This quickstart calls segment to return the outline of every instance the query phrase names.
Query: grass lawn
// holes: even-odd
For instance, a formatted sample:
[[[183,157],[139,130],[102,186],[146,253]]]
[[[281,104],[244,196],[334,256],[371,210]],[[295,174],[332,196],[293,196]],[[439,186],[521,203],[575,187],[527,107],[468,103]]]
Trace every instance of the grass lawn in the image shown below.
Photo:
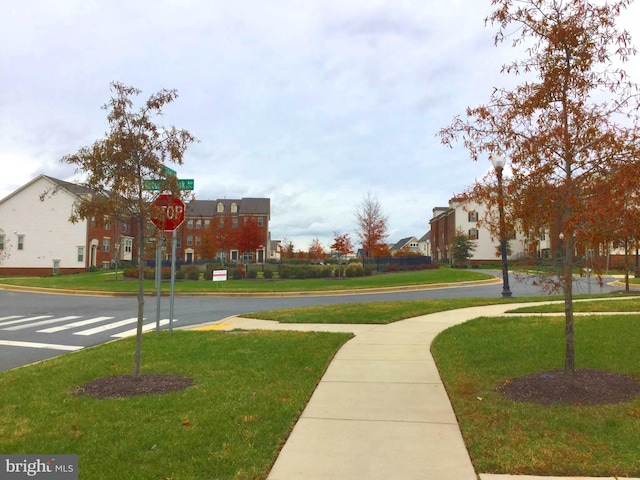
[[[229,280],[225,282],[179,280],[175,282],[175,292],[180,293],[209,293],[213,292],[242,293],[283,292],[304,292],[409,286],[425,284],[452,283],[492,279],[490,275],[468,270],[443,268],[422,271],[381,274],[363,277],[319,279],[245,280]],[[130,292],[137,293],[137,279],[124,279],[121,272],[116,282],[114,272],[97,272],[44,277],[5,277],[0,279],[1,284],[49,288],[101,291]],[[145,281],[145,291],[151,293],[155,292],[154,280]],[[171,289],[169,280],[162,282],[162,290],[167,292]]]
[[[496,394],[496,388],[508,381],[528,374],[562,368],[564,356],[564,317],[505,317],[501,318],[480,318],[444,331],[433,342],[432,351],[455,410],[464,438],[477,471],[491,473],[569,476],[640,476],[638,449],[640,442],[640,399],[621,404],[592,407],[576,406],[558,406],[546,407],[534,404],[512,402]],[[640,378],[640,315],[575,317],[576,367],[613,371]]]
[[[78,454],[80,478],[99,480],[146,479],[256,479],[265,478],[281,447],[333,356],[350,335],[327,333],[264,332],[239,333],[175,331],[172,335],[145,334],[143,345],[143,373],[175,374],[192,378],[195,385],[181,391],[158,395],[102,400],[74,395],[75,389],[96,378],[131,373],[133,365],[134,339],[126,339],[55,358],[45,362],[0,374],[0,453],[39,453]]]
[[[621,297],[610,297],[607,299],[603,299],[583,301],[574,301],[573,306],[574,312],[640,312],[640,296],[630,297]],[[537,305],[529,307],[524,307],[510,311],[512,313],[555,313],[564,312],[564,304],[561,299],[560,303],[556,303],[541,305]]]

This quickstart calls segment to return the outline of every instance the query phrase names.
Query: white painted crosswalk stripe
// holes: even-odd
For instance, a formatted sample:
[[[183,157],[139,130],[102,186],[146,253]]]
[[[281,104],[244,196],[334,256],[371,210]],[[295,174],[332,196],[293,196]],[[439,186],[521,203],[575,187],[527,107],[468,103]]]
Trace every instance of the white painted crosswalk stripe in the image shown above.
[[[104,321],[113,319],[115,317],[103,316],[79,321],[68,324],[49,328],[37,331],[40,333],[55,333],[61,331],[66,330],[77,327],[80,327]]]
[[[5,329],[4,327],[8,325],[12,325],[20,323],[24,323],[36,320],[44,319],[53,317],[50,315],[39,315],[41,316],[37,316],[25,318],[20,318],[19,320],[15,320],[5,321],[1,323],[0,324],[0,329]]]
[[[116,334],[110,336],[113,338],[123,338],[133,336],[137,334],[137,328],[132,329]],[[142,332],[146,332],[156,328],[156,321],[143,325]],[[161,319],[160,322],[160,326],[164,326],[169,324],[169,319]],[[178,320],[174,319],[173,321],[174,323]]]
[[[10,316],[0,317],[0,323],[1,325],[2,321],[7,320],[21,318],[23,317],[20,315],[12,315]]]
[[[73,346],[67,345],[51,344],[31,342],[12,341],[4,340],[0,340],[0,345],[8,346],[23,347],[31,348],[48,349],[60,350],[69,351],[76,351],[85,347],[81,346]]]
[[[62,322],[70,320],[74,320],[81,317],[77,316],[65,316],[67,317],[62,317],[45,320],[42,320],[37,322],[24,325],[19,325],[6,328],[3,328],[3,330],[13,331],[46,325]]]
[[[137,322],[137,318],[133,317],[135,318],[131,318],[108,324],[99,326],[94,328],[72,333],[75,335],[80,335],[87,336],[113,329],[117,328],[121,326],[131,324]]]

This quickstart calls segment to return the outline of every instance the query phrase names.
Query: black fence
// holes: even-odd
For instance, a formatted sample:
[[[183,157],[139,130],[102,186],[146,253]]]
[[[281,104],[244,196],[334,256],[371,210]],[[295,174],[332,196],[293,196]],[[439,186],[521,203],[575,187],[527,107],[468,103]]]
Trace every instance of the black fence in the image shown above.
[[[432,261],[430,256],[412,256],[402,257],[387,256],[381,257],[367,258],[363,259],[363,267],[367,266],[377,272],[386,272],[388,271],[422,269],[432,268]]]

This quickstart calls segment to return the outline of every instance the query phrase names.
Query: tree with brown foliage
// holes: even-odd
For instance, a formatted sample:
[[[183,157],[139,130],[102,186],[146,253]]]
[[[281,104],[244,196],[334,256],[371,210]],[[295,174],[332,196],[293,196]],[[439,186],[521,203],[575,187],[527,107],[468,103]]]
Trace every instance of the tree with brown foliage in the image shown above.
[[[313,261],[320,261],[324,260],[327,256],[323,246],[318,238],[314,238],[309,248],[308,254],[308,258]]]
[[[260,227],[256,218],[252,217],[242,217],[237,234],[237,247],[242,257],[243,257],[250,253],[254,253],[259,247],[263,246],[266,238],[266,234],[263,227]]]
[[[363,248],[369,258],[380,256],[385,252],[390,253],[385,241],[388,236],[388,217],[384,215],[381,205],[378,199],[368,191],[356,211],[356,216],[358,228],[357,233]]]
[[[280,251],[281,259],[291,259],[295,258],[295,253],[294,246],[293,242],[289,239],[284,236],[280,244]]]
[[[109,128],[105,138],[96,141],[90,146],[81,148],[77,153],[64,156],[60,161],[76,166],[77,172],[86,178],[81,184],[95,193],[89,197],[83,197],[75,204],[71,222],[93,217],[100,218],[106,216],[129,217],[137,220],[139,277],[138,290],[138,314],[133,377],[140,378],[142,330],[144,314],[144,251],[147,225],[151,218],[162,216],[162,211],[153,205],[154,194],[145,189],[144,179],[162,180],[161,189],[180,197],[176,175],[167,175],[166,162],[182,165],[185,150],[196,139],[186,130],[181,130],[174,127],[164,127],[156,123],[156,118],[162,115],[164,107],[177,99],[178,91],[164,89],[152,95],[136,110],[133,99],[142,93],[139,89],[116,82],[111,82],[113,95],[109,102],[102,107],[107,113]]]
[[[330,248],[334,252],[338,255],[338,276],[342,276],[341,266],[346,255],[353,253],[354,247],[351,241],[349,233],[341,234],[336,233],[338,232],[334,232],[334,241]],[[346,268],[344,272],[346,275]]]
[[[522,77],[524,82],[512,89],[496,88],[486,105],[466,109],[466,119],[458,117],[439,133],[443,143],[449,145],[460,139],[473,159],[504,153],[510,162],[511,178],[505,185],[505,205],[512,223],[516,223],[523,232],[538,232],[543,228],[549,228],[554,239],[562,238],[560,256],[561,266],[556,279],[545,282],[550,288],[563,290],[565,301],[565,376],[572,377],[574,373],[573,271],[577,244],[587,244],[617,235],[609,226],[628,222],[620,214],[619,191],[602,188],[625,181],[626,190],[638,191],[638,112],[639,104],[638,89],[620,66],[635,54],[629,34],[616,28],[615,20],[630,4],[632,0],[618,0],[599,5],[583,0],[493,0],[494,11],[485,22],[497,26],[496,45],[510,38],[514,46],[525,52],[525,58],[504,66],[501,72]],[[485,181],[475,186],[473,195],[495,211],[497,195],[492,171]]]

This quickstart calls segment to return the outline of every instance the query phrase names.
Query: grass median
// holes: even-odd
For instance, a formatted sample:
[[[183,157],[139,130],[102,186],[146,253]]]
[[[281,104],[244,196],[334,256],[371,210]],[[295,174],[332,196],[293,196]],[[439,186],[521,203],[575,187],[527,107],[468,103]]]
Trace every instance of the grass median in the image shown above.
[[[420,285],[446,284],[484,280],[491,280],[492,276],[479,272],[468,270],[443,268],[422,271],[379,274],[363,277],[303,279],[279,279],[275,280],[255,279],[229,280],[222,282],[214,282],[210,280],[180,280],[175,282],[175,292],[180,293],[263,293],[286,292],[316,292],[340,290],[399,287],[410,287]],[[137,279],[124,278],[120,272],[117,279],[114,271],[104,272],[99,271],[77,274],[42,277],[5,277],[0,279],[0,284],[44,288],[126,293],[136,293],[138,286]],[[154,281],[148,279],[145,283],[145,291],[153,294],[156,290]],[[170,281],[164,280],[161,287],[167,293],[170,289]]]
[[[277,332],[197,332],[177,331],[170,335],[145,334],[143,350],[143,374],[152,373],[186,376],[193,380],[193,385],[187,389],[166,394],[101,400],[76,394],[83,385],[99,377],[130,374],[133,362],[134,339],[126,339],[62,356],[34,365],[0,374],[0,453],[36,453],[79,454],[79,478],[102,479],[256,479],[265,478],[280,449],[334,354],[350,336],[345,334]]]

